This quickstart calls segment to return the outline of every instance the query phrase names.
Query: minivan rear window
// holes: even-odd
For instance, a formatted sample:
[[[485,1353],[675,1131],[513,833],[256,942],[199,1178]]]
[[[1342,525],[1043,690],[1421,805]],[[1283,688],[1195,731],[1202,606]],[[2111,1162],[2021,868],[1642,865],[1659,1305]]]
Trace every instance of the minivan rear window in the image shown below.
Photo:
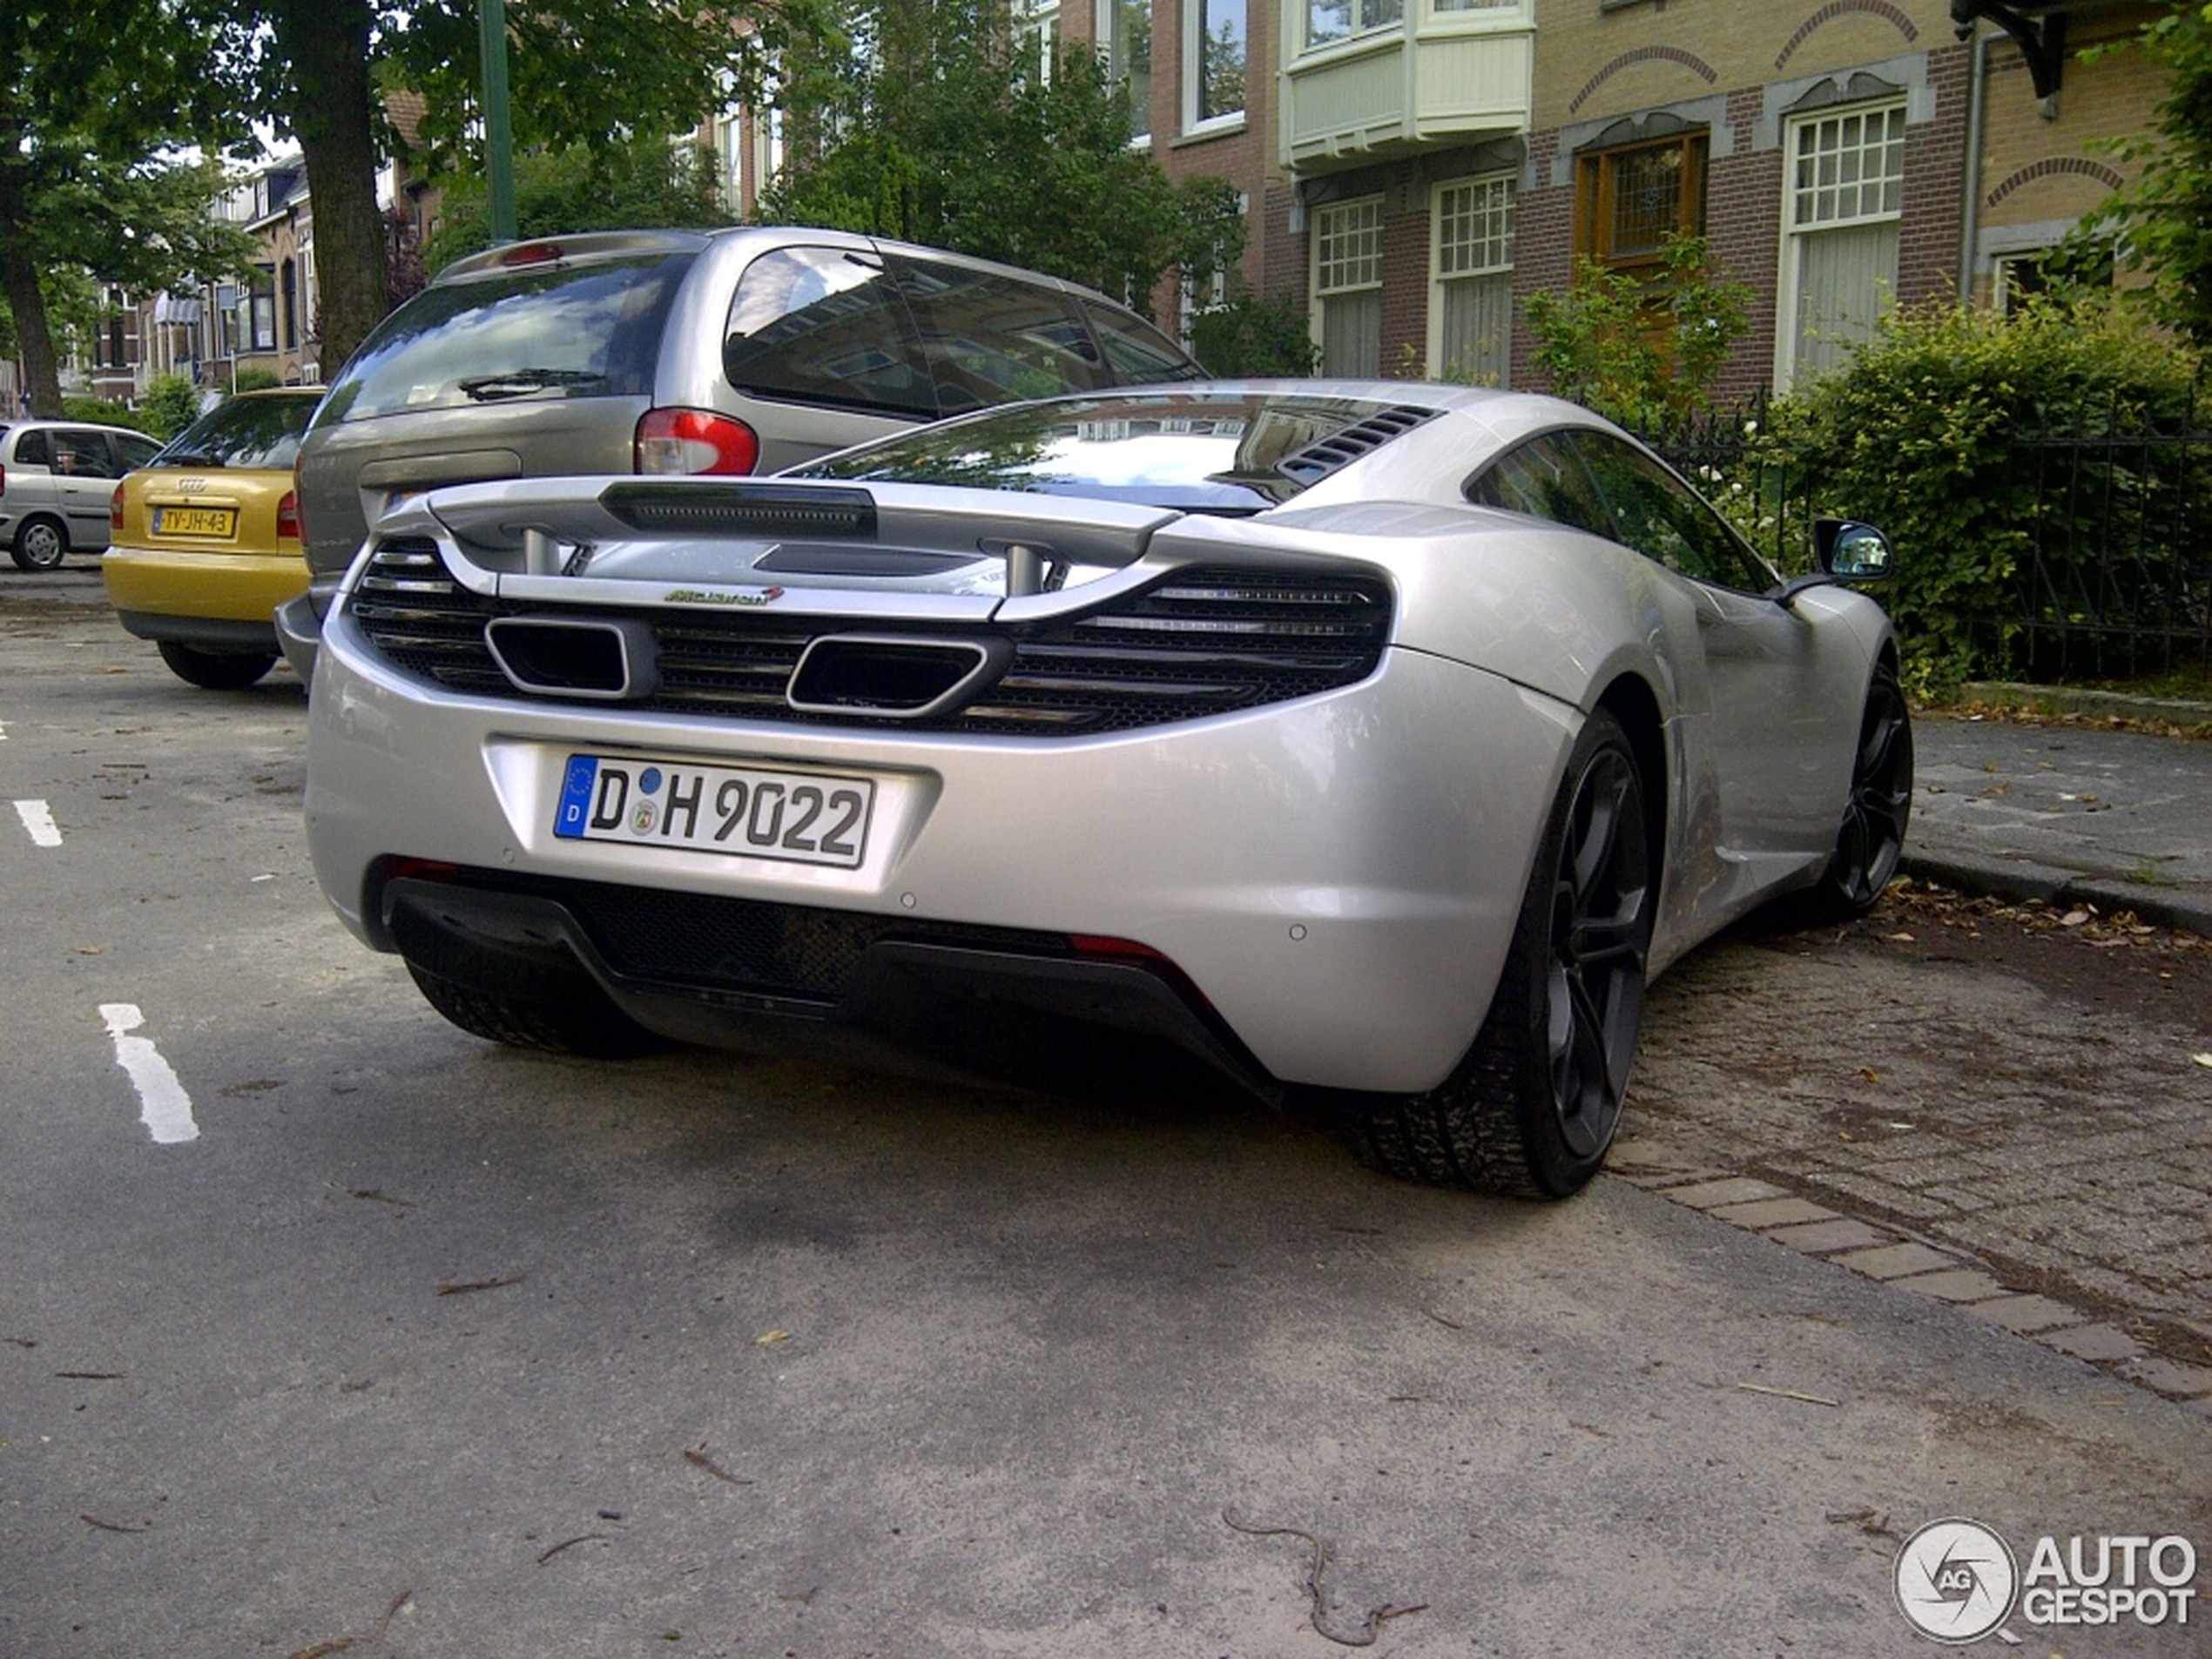
[[[651,395],[664,323],[678,286],[692,260],[689,254],[655,254],[648,257],[516,270],[425,289],[372,333],[328,395],[325,420],[353,421],[431,408],[478,406],[521,399]]]
[[[724,350],[725,375],[735,388],[753,395],[926,420],[936,416],[936,401],[903,297],[883,263],[873,255],[819,246],[796,246],[765,253],[746,266],[732,302]]]
[[[1071,300],[1055,289],[949,264],[900,260],[898,268],[922,334],[942,415],[962,413],[1011,401],[1101,388],[1113,381],[1102,365],[1100,350]]]

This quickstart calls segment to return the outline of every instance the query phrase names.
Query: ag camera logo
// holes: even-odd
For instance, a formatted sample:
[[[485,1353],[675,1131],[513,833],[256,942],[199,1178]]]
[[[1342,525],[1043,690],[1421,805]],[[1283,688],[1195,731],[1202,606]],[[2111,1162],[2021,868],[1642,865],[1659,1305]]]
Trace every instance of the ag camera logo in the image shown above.
[[[1898,1608],[1913,1627],[1939,1642],[1965,1646],[1999,1629],[2015,1609],[2032,1626],[2041,1628],[2109,1627],[2130,1620],[2144,1627],[2189,1624],[2197,1561],[2195,1546],[2184,1536],[2113,1535],[2039,1538],[2023,1573],[2010,1546],[1993,1529],[1972,1520],[1952,1518],[1925,1524],[1905,1541],[1894,1564],[1894,1588]]]
[[[1896,1598],[1901,1613],[1917,1629],[1941,1642],[1961,1645],[1978,1641],[2000,1627],[2012,1612],[2019,1586],[2018,1565],[2007,1543],[1993,1530],[1968,1519],[1951,1518],[1925,1524],[1907,1539],[1898,1556],[1894,1572]]]

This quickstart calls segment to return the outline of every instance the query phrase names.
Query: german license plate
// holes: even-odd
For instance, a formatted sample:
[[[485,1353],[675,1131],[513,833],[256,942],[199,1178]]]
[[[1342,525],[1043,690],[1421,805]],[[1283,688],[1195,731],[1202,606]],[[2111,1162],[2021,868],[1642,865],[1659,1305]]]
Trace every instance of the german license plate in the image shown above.
[[[873,779],[571,753],[566,762],[553,833],[558,838],[700,851],[766,860],[853,868],[862,863],[876,788]]]
[[[234,533],[236,514],[233,509],[221,508],[158,506],[154,510],[153,531],[158,535],[230,536]]]

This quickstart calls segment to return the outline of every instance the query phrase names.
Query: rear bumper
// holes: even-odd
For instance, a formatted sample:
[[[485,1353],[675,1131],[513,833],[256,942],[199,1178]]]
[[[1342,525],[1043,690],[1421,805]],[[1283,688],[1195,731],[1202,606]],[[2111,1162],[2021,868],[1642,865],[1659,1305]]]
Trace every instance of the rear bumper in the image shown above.
[[[326,613],[336,588],[334,577],[329,589],[319,591],[314,586],[278,605],[272,615],[279,650],[304,685],[311,685],[320,646],[322,615]]]
[[[455,872],[450,880],[394,879],[376,896],[385,930],[410,961],[435,974],[489,992],[590,981],[637,1023],[671,1038],[721,1047],[809,1050],[846,1062],[894,1065],[909,1062],[1039,1088],[1118,1075],[1204,1074],[1274,1102],[1282,1091],[1172,970],[1157,964],[1079,955],[1066,941],[987,930],[894,927],[863,940],[838,913],[785,910],[761,916],[749,961],[694,954],[687,961],[630,960],[619,921],[610,927],[608,912],[622,907],[622,891],[512,884],[490,872]],[[793,983],[793,943],[816,966],[806,984]],[[823,937],[803,942],[811,922]],[[691,900],[695,915],[712,902]]]
[[[118,545],[109,548],[100,562],[105,592],[126,629],[141,637],[207,644],[251,642],[260,649],[275,650],[274,609],[303,590],[307,576],[299,554],[171,550]]]
[[[1449,1075],[1485,1015],[1520,907],[1533,853],[1580,718],[1574,710],[1479,671],[1420,652],[1389,651],[1374,677],[1343,691],[1232,715],[1103,738],[1051,742],[739,721],[455,694],[391,668],[365,645],[341,609],[324,631],[309,720],[308,831],[318,879],[347,925],[379,949],[402,945],[381,885],[393,860],[422,860],[481,872],[568,908],[548,936],[646,1026],[671,1035],[728,1035],[740,1021],[886,1030],[900,1023],[880,1010],[931,1001],[886,988],[942,982],[958,1028],[984,1008],[1034,1011],[1033,983],[1121,1031],[1164,1031],[1184,1051],[1237,1055],[1224,1069],[1274,1082],[1380,1090],[1426,1089]],[[863,865],[849,869],[560,839],[553,833],[567,757],[578,752],[867,774],[877,779],[877,805]],[[745,980],[702,991],[671,938],[699,929],[692,901],[738,900],[793,917],[826,913],[878,927],[896,924],[860,985],[802,1007]],[[563,894],[588,887],[652,895],[670,907],[627,967]],[[942,934],[974,929],[1135,942],[1157,966],[1053,961],[1050,951],[976,942],[944,955]],[[489,907],[472,900],[454,927],[488,950],[503,935],[467,918]],[[928,1020],[903,1026],[917,1048],[936,1041]],[[647,981],[683,982],[674,996]]]

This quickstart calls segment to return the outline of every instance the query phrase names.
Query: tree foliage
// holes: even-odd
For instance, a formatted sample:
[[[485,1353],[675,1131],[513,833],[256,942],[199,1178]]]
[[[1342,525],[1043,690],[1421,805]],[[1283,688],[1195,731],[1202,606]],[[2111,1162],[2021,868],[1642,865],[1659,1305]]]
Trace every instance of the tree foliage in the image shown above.
[[[394,255],[374,200],[374,172],[396,143],[378,102],[382,88],[408,88],[424,98],[420,161],[481,180],[481,60],[475,0],[191,0],[223,11],[232,63],[249,71],[259,90],[260,107],[300,143],[314,199],[323,367],[329,374],[392,305]],[[558,6],[507,6],[511,131],[518,151],[617,150],[637,135],[685,131],[757,80],[761,64],[790,33],[807,28],[819,0],[569,0]]]
[[[237,270],[245,263],[245,241],[208,213],[217,184],[208,164],[173,158],[178,146],[197,145],[211,153],[246,137],[246,108],[219,59],[225,32],[191,0],[7,0],[0,14],[0,291],[26,371],[34,411],[55,415],[62,408],[49,307],[67,304],[69,288],[91,276],[138,287],[158,287]]]
[[[692,145],[648,136],[598,150],[579,145],[518,156],[515,170],[516,234],[526,239],[567,232],[646,227],[698,227],[721,222],[724,216],[712,155]],[[445,192],[441,226],[421,249],[421,262],[429,271],[491,245],[486,189],[480,177],[458,179]]]
[[[853,0],[838,35],[789,45],[775,99],[786,123],[787,166],[759,205],[762,219],[853,230],[953,249],[1058,274],[1095,287],[1149,312],[1154,287],[1172,268],[1200,279],[1241,250],[1241,219],[1236,192],[1219,179],[1174,185],[1146,152],[1131,148],[1129,104],[1096,53],[1079,46],[1062,51],[1049,76],[1037,72],[1031,40],[1015,28],[1006,0]]]
[[[2128,262],[2144,269],[2150,280],[2147,295],[2155,315],[2202,347],[2212,346],[2212,6],[2177,3],[2146,25],[2135,44],[2167,76],[2166,92],[2155,106],[2153,135],[2102,141],[2097,147],[2123,161],[2140,165],[2138,175],[2077,226],[2052,264],[2055,273],[2087,274],[2108,260],[2116,242]]]
[[[1721,273],[1710,260],[1704,239],[1676,232],[1662,243],[1661,273],[1648,279],[1582,260],[1566,294],[1531,293],[1523,301],[1524,315],[1538,342],[1532,361],[1553,392],[1631,426],[1649,427],[1682,415],[1704,401],[1731,347],[1747,327],[1752,289]]]

